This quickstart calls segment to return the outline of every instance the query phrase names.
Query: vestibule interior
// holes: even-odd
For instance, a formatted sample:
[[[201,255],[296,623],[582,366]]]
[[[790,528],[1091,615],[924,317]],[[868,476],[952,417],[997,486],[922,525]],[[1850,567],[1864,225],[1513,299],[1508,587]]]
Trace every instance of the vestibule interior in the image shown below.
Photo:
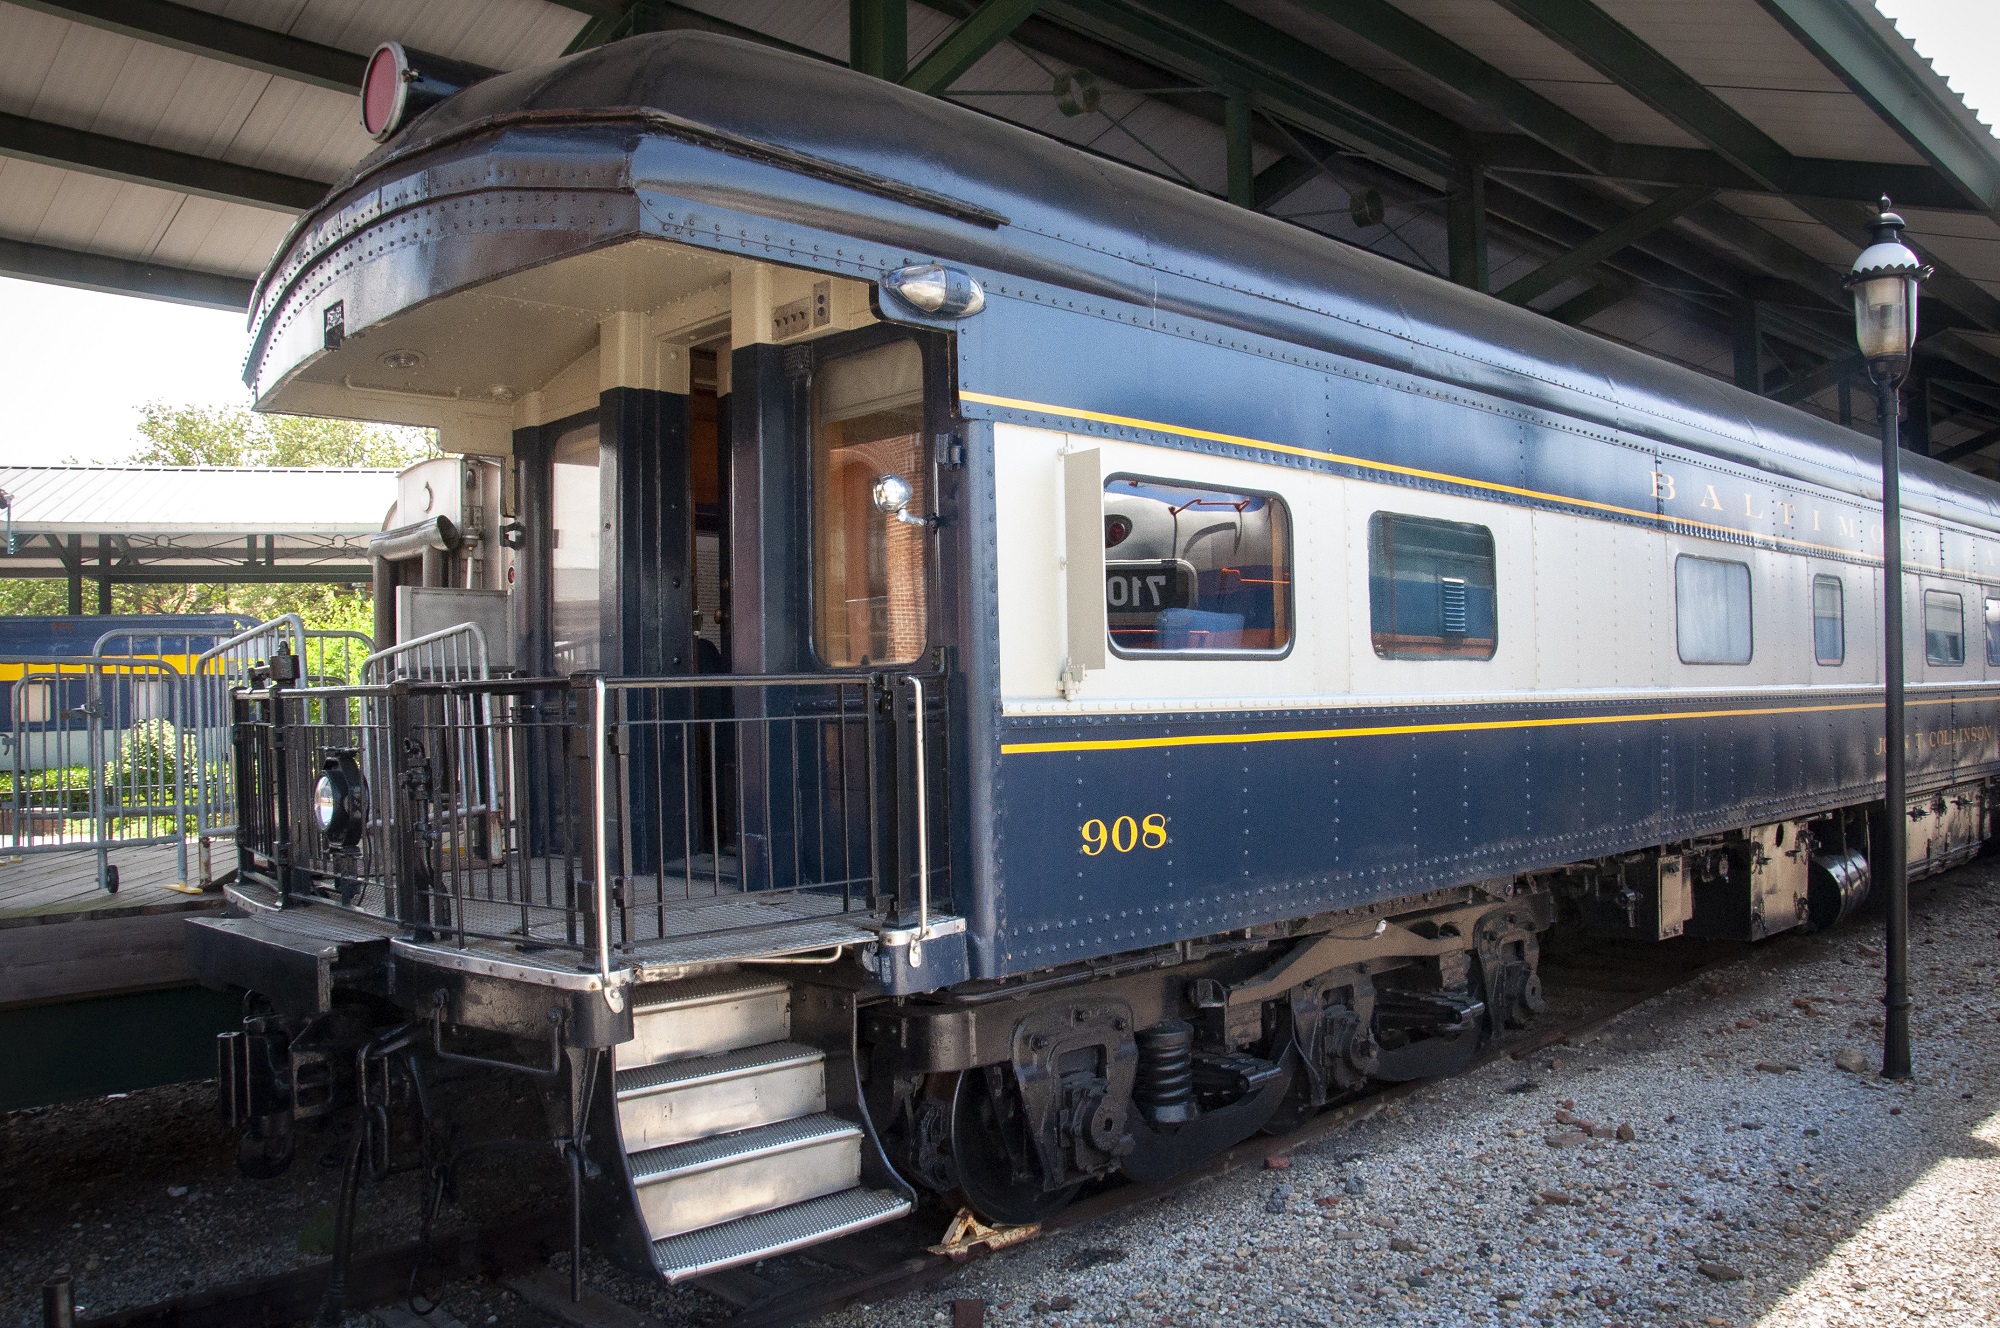
[[[872,316],[867,283],[638,239],[564,259],[447,296],[363,329],[308,362],[260,404],[264,409],[437,428],[445,453],[497,459],[502,477],[496,513],[452,537],[486,546],[415,561],[411,550],[444,537],[403,525],[382,548],[409,561],[377,584],[430,580],[429,568],[490,567],[489,585],[509,592],[518,668],[539,674],[594,670],[643,677],[715,672],[768,673],[891,662],[924,649],[927,581],[920,526],[885,518],[869,500],[874,479],[892,471],[911,481],[915,511],[932,511],[923,354]]]

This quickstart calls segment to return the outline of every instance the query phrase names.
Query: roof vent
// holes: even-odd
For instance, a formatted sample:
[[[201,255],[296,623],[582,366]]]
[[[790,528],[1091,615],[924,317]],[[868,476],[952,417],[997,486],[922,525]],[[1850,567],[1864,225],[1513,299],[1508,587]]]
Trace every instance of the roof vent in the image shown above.
[[[366,65],[360,91],[360,115],[363,128],[376,142],[385,142],[417,115],[469,86],[494,76],[498,71],[406,47],[400,42],[388,41],[377,48]]]

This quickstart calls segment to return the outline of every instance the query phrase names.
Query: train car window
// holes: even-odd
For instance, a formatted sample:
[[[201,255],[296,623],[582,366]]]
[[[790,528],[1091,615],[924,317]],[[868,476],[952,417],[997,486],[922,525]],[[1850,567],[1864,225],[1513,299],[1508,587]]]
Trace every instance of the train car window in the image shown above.
[[[1813,638],[1816,663],[1823,665],[1841,665],[1844,661],[1845,646],[1844,631],[1844,584],[1838,576],[1818,575],[1812,579]]]
[[[1924,627],[1926,658],[1930,664],[1945,666],[1962,666],[1965,662],[1963,599],[1958,593],[1937,590],[1926,590],[1924,598]]]
[[[1745,563],[1683,555],[1676,558],[1675,569],[1678,653],[1682,662],[1690,664],[1748,664],[1752,656],[1751,572]]]
[[[1385,659],[1491,659],[1497,649],[1497,608],[1494,540],[1485,526],[1377,511],[1369,518],[1369,580],[1371,639],[1376,654]]]
[[[923,382],[921,350],[913,340],[900,340],[825,362],[814,375],[811,394],[815,643],[822,662],[834,668],[910,662],[922,653],[929,635],[925,563],[926,529],[879,512],[870,496],[878,478],[900,475],[912,488],[911,513],[931,512],[930,472],[923,441]]]
[[[1984,600],[1984,610],[1987,663],[1992,666],[2000,666],[2000,600],[1990,590]]]
[[[1280,652],[1292,643],[1289,509],[1274,496],[1120,475],[1106,480],[1103,501],[1105,540],[1105,598],[1110,644],[1120,653],[1149,655],[1197,652]]]
[[[600,575],[602,528],[598,424],[591,423],[564,431],[553,446],[551,475],[552,530],[550,608],[553,657],[557,673],[566,674],[600,668]]]

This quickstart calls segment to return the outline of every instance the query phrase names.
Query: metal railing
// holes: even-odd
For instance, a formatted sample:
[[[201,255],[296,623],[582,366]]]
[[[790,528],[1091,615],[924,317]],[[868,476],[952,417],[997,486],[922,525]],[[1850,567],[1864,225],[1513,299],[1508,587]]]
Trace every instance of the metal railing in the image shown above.
[[[213,629],[120,627],[98,637],[89,656],[29,656],[0,660],[0,685],[6,688],[7,713],[0,732],[0,855],[94,850],[99,885],[115,891],[118,877],[108,858],[114,848],[174,843],[180,888],[190,888],[187,836],[194,835],[200,857],[197,889],[212,880],[211,839],[234,832],[230,692],[249,683],[255,670],[281,651],[299,663],[303,679],[316,684],[350,683],[358,677],[372,645],[362,633],[307,630],[296,614],[252,625],[213,645]]]
[[[362,663],[359,681],[365,685],[385,684],[398,678],[411,681],[475,681],[489,678],[487,643],[482,629],[475,623],[464,623],[419,636],[368,655]]]
[[[734,904],[789,899],[811,916],[867,910],[926,927],[934,900],[949,898],[950,867],[942,780],[949,758],[941,692],[918,675],[887,675],[422,681],[403,677],[350,687],[263,687],[236,695],[240,870],[276,889],[374,913],[426,937],[465,946],[481,940],[581,952],[603,972],[677,942],[760,925]],[[314,786],[346,762],[361,774],[358,813],[333,834],[312,814]]]
[[[19,855],[94,849],[99,886],[115,892],[118,879],[108,859],[112,848],[174,843],[181,883],[187,882],[187,782],[204,762],[198,735],[184,724],[185,677],[166,659],[53,656],[9,659],[5,668],[20,675],[7,683],[7,726],[0,738],[7,787],[0,799],[0,854]]]
[[[212,880],[212,841],[234,835],[236,800],[229,754],[232,691],[250,684],[254,672],[282,652],[297,661],[301,681],[316,685],[338,685],[356,681],[373,643],[359,632],[307,629],[298,614],[288,614],[251,626],[205,650],[191,660],[185,684],[188,696],[182,712],[187,715],[203,758],[197,778],[189,783],[189,806],[197,838],[201,883]],[[108,634],[97,643],[97,654],[103,655],[109,643],[125,638],[128,648],[141,644],[129,632]]]

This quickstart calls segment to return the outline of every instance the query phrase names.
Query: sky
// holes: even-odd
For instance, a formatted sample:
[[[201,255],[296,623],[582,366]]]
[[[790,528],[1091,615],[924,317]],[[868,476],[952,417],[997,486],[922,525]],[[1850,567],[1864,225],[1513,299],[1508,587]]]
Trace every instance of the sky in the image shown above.
[[[0,464],[51,464],[67,458],[112,462],[128,455],[140,442],[135,427],[147,402],[209,406],[249,404],[239,373],[248,345],[243,315],[0,278]],[[2000,0],[1877,0],[1878,4],[1989,126],[2000,124]]]

